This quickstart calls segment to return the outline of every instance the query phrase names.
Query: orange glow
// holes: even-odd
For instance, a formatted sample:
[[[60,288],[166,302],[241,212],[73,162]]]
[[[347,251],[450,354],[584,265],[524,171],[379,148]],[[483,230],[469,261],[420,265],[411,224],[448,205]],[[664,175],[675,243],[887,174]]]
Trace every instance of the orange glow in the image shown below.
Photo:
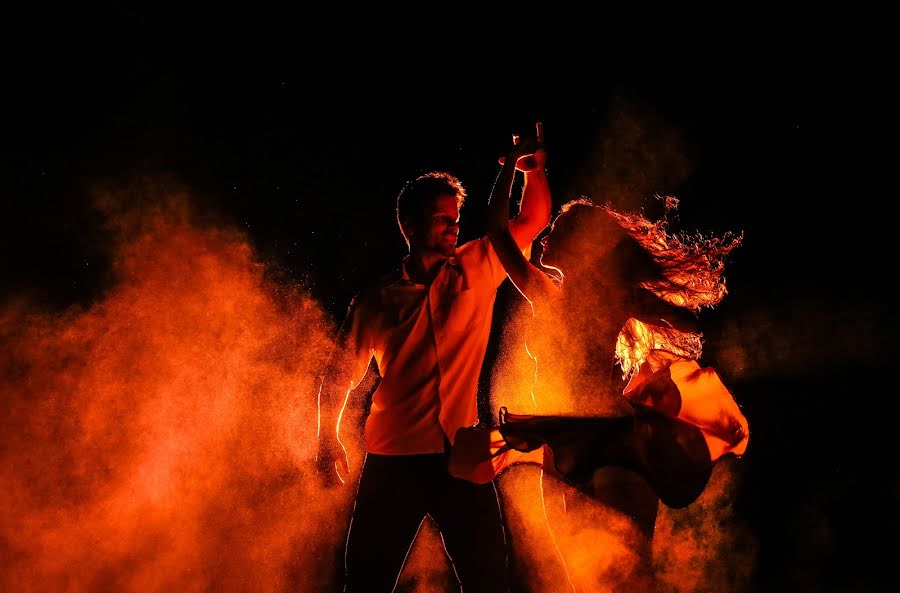
[[[746,438],[736,442],[730,434],[716,436],[723,417],[731,416],[744,420],[743,435],[747,436],[746,421],[713,369],[701,369],[691,358],[700,356],[701,336],[638,322],[622,304],[596,288],[610,285],[602,267],[592,267],[590,249],[584,249],[585,263],[575,266],[579,273],[566,275],[560,305],[532,313],[527,301],[509,316],[491,386],[491,400],[494,411],[505,405],[510,412],[541,415],[616,416],[630,413],[631,408],[623,394],[627,378],[634,377],[633,388],[639,388],[638,371],[653,372],[663,349],[685,359],[671,367],[675,387],[692,386],[699,402],[678,402],[694,415],[686,419],[702,427],[714,460],[727,452],[744,453]],[[541,501],[540,468],[532,466],[511,467],[499,477],[515,554],[525,560],[517,567],[536,592],[571,591],[570,581],[578,592],[611,591],[636,565],[634,526],[622,515],[547,477]],[[720,462],[706,491],[688,508],[675,511],[660,503],[653,542],[654,568],[658,582],[671,591],[736,590],[748,578],[754,562],[753,544],[746,528],[735,520],[730,508],[733,465]],[[682,287],[677,293],[691,298],[692,309],[716,304],[725,294],[718,262],[698,261],[709,283]],[[737,240],[711,246],[722,257],[737,244]],[[704,577],[699,579],[689,570],[693,563],[703,565]],[[662,245],[673,254],[688,243]],[[728,553],[739,547],[744,553]],[[554,552],[554,539],[560,552]]]
[[[459,587],[458,581],[448,560],[440,534],[435,523],[430,517],[426,517],[421,524],[416,538],[409,552],[403,572],[398,581],[398,590],[407,591],[411,593],[442,593],[455,590]]]
[[[699,233],[691,235],[669,233],[669,217],[677,208],[678,200],[670,196],[664,196],[665,214],[659,221],[651,221],[642,215],[616,211],[611,209],[605,210],[662,265],[665,280],[644,282],[642,286],[673,305],[693,310],[714,306],[722,300],[727,292],[723,276],[724,260],[743,241],[743,235],[736,236],[728,233],[721,237],[706,237]]]
[[[544,593],[557,593],[574,590],[583,593],[610,591],[636,563],[632,541],[635,536],[629,523],[617,513],[545,475],[542,489],[540,468],[533,466],[515,466],[501,475],[499,481],[504,497],[507,520],[510,526],[513,554],[519,559],[517,569],[532,590]]]
[[[615,350],[616,356],[625,377],[631,377],[648,359],[653,351],[663,351],[673,353],[684,358],[698,358],[702,349],[702,341],[700,335],[688,332],[683,332],[670,328],[649,325],[630,317],[618,335]]]
[[[504,501],[514,555],[521,559],[516,569],[536,592],[549,593],[571,591],[570,581],[578,593],[611,591],[636,562],[633,546],[636,535],[624,517],[545,475],[542,501],[541,469],[535,465],[512,466],[499,476],[498,482]],[[654,568],[657,581],[668,591],[688,593],[712,590],[738,590],[749,578],[755,558],[755,542],[731,510],[738,461],[730,456],[719,461],[704,493],[686,509],[673,510],[660,503],[653,542]],[[583,360],[592,341],[589,335],[563,335],[552,321],[545,319],[541,326],[549,335],[535,333],[529,343],[564,340],[567,361],[554,364],[550,354],[542,356],[535,387],[533,361],[524,347],[515,348],[515,339],[526,326],[524,322],[513,322],[504,338],[504,351],[495,370],[492,386],[492,402],[496,407],[510,401],[509,408],[532,409],[536,400],[539,414],[564,413],[578,406],[586,396],[574,390],[572,383],[585,385],[590,376],[576,377],[571,383],[565,373],[572,360]],[[599,405],[585,402],[585,407],[599,410]],[[700,577],[692,567],[700,567]],[[535,391],[535,401],[531,396],[532,387]]]
[[[154,189],[140,188],[136,194],[102,196],[101,200],[122,235],[116,263],[117,284],[90,307],[51,313],[36,311],[21,303],[0,310],[0,390],[4,398],[1,437],[3,463],[0,467],[0,512],[4,545],[0,589],[25,593],[52,591],[114,591],[144,593],[156,591],[317,591],[333,582],[348,521],[353,487],[322,491],[312,471],[316,439],[316,378],[333,331],[319,307],[303,290],[270,283],[244,237],[232,230],[194,226],[182,197],[158,201]],[[155,206],[127,212],[115,206],[140,193]],[[349,451],[358,473],[360,450]]]
[[[515,414],[591,416],[620,415],[631,411],[622,395],[625,384],[660,347],[688,359],[700,356],[701,337],[640,323],[623,303],[631,294],[604,275],[603,265],[611,274],[629,271],[615,267],[618,262],[599,262],[603,237],[572,233],[562,252],[551,231],[549,246],[558,249],[552,263],[564,274],[561,305],[532,314],[528,302],[509,314],[491,384],[491,402],[495,415],[502,405]],[[549,523],[578,592],[611,591],[635,559],[630,547],[633,538],[626,521],[575,494],[578,504],[568,505],[560,499],[573,490],[547,482],[545,505],[541,500],[540,467],[522,465],[509,468],[499,478],[515,555],[524,559],[517,569],[535,592],[558,593],[571,590],[548,529]],[[677,593],[742,590],[755,562],[755,542],[730,509],[740,461],[726,456],[719,461],[702,496],[685,509],[674,510],[659,504],[652,549],[658,590]],[[574,186],[588,188],[591,196],[624,212],[638,212],[657,188],[678,186],[690,175],[689,149],[677,132],[654,114],[621,98],[612,102],[609,121]],[[741,236],[707,237],[669,234],[665,219],[655,222],[633,215],[613,216],[632,238],[656,256],[667,281],[642,285],[666,302],[695,311],[718,304],[726,294],[722,261],[741,241]],[[728,359],[756,357],[757,346],[766,339],[736,340],[743,327],[732,333],[728,342],[747,346]],[[669,197],[665,202],[667,213],[677,202]]]
[[[701,593],[707,591],[737,591],[745,589],[756,559],[757,545],[749,526],[738,517],[731,506],[740,481],[737,467],[741,462],[734,457],[724,457],[715,467],[709,483],[701,496],[687,508],[674,510],[661,506],[657,521],[654,542],[655,575],[664,590],[679,593]]]
[[[703,434],[713,462],[729,452],[741,457],[746,451],[750,435],[748,422],[714,369],[707,367],[702,369],[695,360],[683,360],[661,352],[655,352],[638,373],[634,375],[625,390],[625,396],[631,400],[648,406],[652,406],[655,389],[649,388],[646,395],[642,392],[644,386],[655,382],[660,374],[674,389],[676,402],[656,402],[656,407],[699,428]],[[657,373],[656,364],[664,365]]]

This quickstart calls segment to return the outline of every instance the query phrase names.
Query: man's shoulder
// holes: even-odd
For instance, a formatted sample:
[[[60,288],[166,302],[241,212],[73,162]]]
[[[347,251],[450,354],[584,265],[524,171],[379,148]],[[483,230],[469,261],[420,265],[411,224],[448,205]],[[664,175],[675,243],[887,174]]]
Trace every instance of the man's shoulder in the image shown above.
[[[354,296],[352,300],[351,306],[357,306],[381,302],[380,301],[385,290],[401,281],[403,277],[402,267],[398,265],[396,268],[382,275],[375,280],[367,285]]]
[[[467,252],[473,249],[483,249],[488,239],[485,235],[468,241],[464,244],[460,245],[456,248],[456,253],[457,255],[463,252]]]
[[[398,282],[403,279],[403,274],[402,265],[398,265],[397,267],[381,276],[366,289],[372,292],[377,292]]]
[[[487,248],[489,242],[487,237],[481,237],[469,241],[457,247],[454,257],[458,260],[473,260],[473,259],[485,257],[488,253]]]

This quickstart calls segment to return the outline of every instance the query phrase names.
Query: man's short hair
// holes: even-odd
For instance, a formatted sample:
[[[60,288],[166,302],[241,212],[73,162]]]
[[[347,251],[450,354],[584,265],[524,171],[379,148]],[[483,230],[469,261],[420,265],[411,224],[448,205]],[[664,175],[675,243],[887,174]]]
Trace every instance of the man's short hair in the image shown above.
[[[397,202],[397,221],[405,240],[409,244],[408,230],[404,223],[411,220],[422,219],[426,206],[438,197],[448,195],[455,196],[458,208],[461,208],[466,197],[466,192],[460,180],[449,173],[436,171],[424,174],[408,182],[398,195]]]

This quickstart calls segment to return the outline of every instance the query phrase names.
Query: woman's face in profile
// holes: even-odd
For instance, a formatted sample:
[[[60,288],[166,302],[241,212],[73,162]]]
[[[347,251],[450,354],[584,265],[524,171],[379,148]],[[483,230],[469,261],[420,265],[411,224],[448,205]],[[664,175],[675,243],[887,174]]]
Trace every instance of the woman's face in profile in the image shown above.
[[[541,263],[558,269],[567,259],[566,255],[571,256],[572,244],[578,242],[573,240],[576,232],[575,218],[571,210],[558,216],[552,226],[550,231],[541,242],[543,248],[541,258]]]
[[[602,209],[596,206],[578,205],[560,214],[555,220],[549,233],[541,242],[543,248],[541,259],[543,265],[559,269],[565,272],[565,268],[596,262],[609,253],[625,236],[623,229]]]

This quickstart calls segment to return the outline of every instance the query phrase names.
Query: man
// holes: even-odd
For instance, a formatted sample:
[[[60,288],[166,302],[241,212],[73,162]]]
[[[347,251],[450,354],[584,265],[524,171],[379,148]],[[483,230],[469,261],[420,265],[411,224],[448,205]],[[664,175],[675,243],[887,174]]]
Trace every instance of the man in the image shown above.
[[[458,578],[466,593],[481,591],[496,593],[507,590],[505,535],[494,483],[476,484],[449,476],[446,454],[458,429],[477,423],[477,383],[488,341],[496,290],[507,275],[486,236],[457,247],[459,211],[467,194],[458,179],[447,173],[433,171],[408,183],[397,198],[397,221],[410,249],[399,270],[355,298],[341,331],[338,352],[329,366],[320,399],[320,441],[317,462],[321,471],[346,476],[349,472],[347,457],[338,436],[340,412],[350,392],[362,378],[373,355],[382,379],[374,393],[365,428],[366,454],[346,547],[346,592],[392,592],[421,522],[427,514],[436,521]],[[504,169],[517,168],[526,172],[520,214],[510,222],[510,231],[520,249],[526,250],[549,222],[550,196],[544,166],[540,123],[537,138],[517,143],[503,163]]]

